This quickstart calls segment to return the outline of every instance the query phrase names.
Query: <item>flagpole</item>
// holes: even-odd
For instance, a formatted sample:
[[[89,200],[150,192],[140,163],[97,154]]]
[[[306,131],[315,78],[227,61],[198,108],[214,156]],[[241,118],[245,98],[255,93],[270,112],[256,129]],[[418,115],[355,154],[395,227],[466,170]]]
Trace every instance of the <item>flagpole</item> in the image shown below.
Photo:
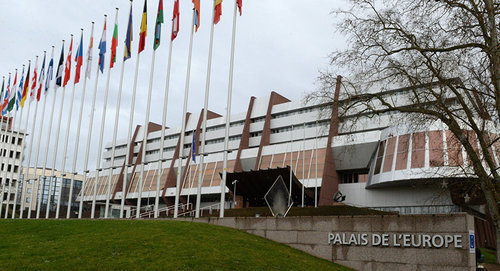
[[[124,207],[126,195],[127,185],[128,171],[130,155],[130,150],[132,137],[132,133],[135,104],[137,84],[138,75],[140,58],[140,51],[137,55],[137,59],[134,79],[131,105],[129,123],[128,131],[127,144],[125,164],[123,182],[122,191],[122,195],[120,211],[120,218],[123,218]]]
[[[83,87],[80,105],[79,118],[77,127],[77,131],[73,162],[72,169],[71,187],[69,201],[70,203],[72,200],[72,193],[73,185],[76,173],[76,166],[78,155],[79,144],[81,124],[82,120],[84,104],[86,90],[87,78],[91,77],[87,73],[88,68],[86,66],[86,70],[83,83]],[[92,54],[91,49],[93,45],[93,40],[94,22],[92,22],[90,40],[89,45],[89,49],[87,57],[87,66],[91,65]],[[80,198],[78,217],[80,219],[82,215],[84,194],[85,190],[85,186],[86,184],[84,180],[82,180],[82,186],[80,192],[81,195]],[[67,213],[67,218],[69,218],[69,210]],[[91,130],[92,125],[88,128]],[[86,176],[85,170],[83,175]]]
[[[163,152],[164,146],[165,130],[167,114],[167,110],[169,90],[170,79],[171,71],[172,49],[173,41],[170,37],[169,50],[169,54],[167,68],[167,74],[165,90],[164,102],[163,106],[162,127],[161,131],[160,150],[158,165],[158,170],[159,174],[157,176],[157,182],[155,202],[155,209],[154,218],[158,218],[159,214],[158,210],[159,206],[159,201],[160,185],[164,159],[163,156],[164,150]]]
[[[12,128],[10,132],[10,136],[7,136],[7,142],[9,143],[8,145],[6,154],[8,158],[7,159],[7,163],[5,166],[6,171],[4,179],[4,184],[2,187],[2,191],[0,201],[1,202],[0,207],[0,212],[1,212],[3,205],[3,195],[5,191],[5,187],[7,184],[7,178],[6,178],[9,172],[8,171],[8,167],[10,160],[10,153],[12,144],[13,132],[15,128],[15,124],[17,117],[17,108],[16,108],[13,119],[12,120]],[[9,196],[6,201],[5,214],[4,213],[5,218],[7,218],[9,202]],[[14,99],[17,99],[17,92],[13,94],[16,95]],[[8,188],[10,191],[10,181],[9,184],[9,188]],[[23,67],[24,69],[24,64]]]
[[[178,218],[178,209],[180,193],[180,189],[182,173],[182,166],[184,147],[184,143],[186,123],[186,117],[188,98],[190,78],[191,64],[192,52],[194,31],[195,21],[195,14],[197,10],[193,9],[193,16],[190,39],[188,61],[186,83],[184,96],[184,100],[181,130],[180,137],[178,167],[176,185],[176,189],[174,211],[174,218]]]
[[[95,188],[99,180],[99,172],[101,165],[101,160],[103,140],[105,124],[106,116],[107,103],[109,90],[110,76],[112,68],[109,68],[107,77],[105,93],[103,105],[103,109],[101,123],[101,129],[99,142],[98,147],[98,154],[96,164],[96,179]],[[94,190],[94,196],[92,204],[92,214],[91,218],[94,219],[95,217],[95,206],[97,194],[97,190]],[[116,8],[115,25],[117,24],[117,20],[119,8]],[[106,214],[107,214],[108,206],[105,206],[105,218],[107,217]],[[110,170],[112,171],[112,167]],[[104,61],[104,59],[101,60]]]
[[[113,175],[116,144],[117,132],[119,119],[119,115],[121,102],[122,91],[123,85],[123,81],[125,62],[125,58],[123,58],[120,78],[119,89],[118,93],[116,110],[115,115],[113,138],[112,145],[112,149],[110,169],[108,180],[107,194],[106,199],[105,218],[108,218],[108,209],[111,191],[112,175]]]
[[[11,190],[11,185],[14,179],[16,156],[20,134],[22,126],[22,121],[24,113],[23,107],[21,107],[21,114],[18,125],[19,125],[17,130],[14,145],[13,158],[12,156],[13,163],[11,172],[9,185],[7,193],[7,206],[8,208],[8,203],[10,198]],[[14,218],[15,210],[16,209],[17,193],[19,183],[19,179],[17,179],[15,187],[15,195],[12,212],[12,218]],[[29,72],[24,82],[23,91],[27,84],[29,90]],[[22,170],[22,157],[23,149],[21,149],[19,170]],[[28,120],[29,118],[29,111],[30,107],[28,102],[27,108],[28,108]],[[5,215],[5,218],[8,218],[7,213],[8,209],[7,207]],[[24,146],[24,139],[20,145]],[[10,157],[10,149],[8,153]],[[31,62],[29,59],[29,65]],[[7,167],[9,163],[8,161]],[[28,95],[28,93],[25,94]],[[23,93],[24,95],[24,90]]]
[[[88,129],[88,134],[87,139],[85,159],[83,175],[83,180],[82,184],[86,184],[87,174],[88,172],[89,152],[91,141],[93,127],[93,123],[96,99],[98,83],[99,73],[99,67],[97,67],[96,74],[96,78],[94,87],[94,91],[92,101],[91,114]],[[81,218],[81,215],[83,207],[83,200],[84,192],[82,192],[82,197],[80,202],[79,211],[79,218]],[[93,219],[94,215],[94,208],[92,208],[91,212],[91,216]],[[96,183],[94,187],[94,193],[97,186],[97,177],[95,180]],[[95,203],[95,197],[93,200],[92,207],[94,207]],[[84,187],[82,185],[82,191]],[[97,174],[97,169],[96,172]]]
[[[228,91],[227,102],[226,122],[225,133],[224,149],[223,172],[223,176],[221,184],[221,203],[219,216],[222,218],[224,217],[225,193],[226,182],[227,172],[228,144],[229,138],[230,118],[231,110],[232,92],[233,82],[234,58],[235,44],[236,24],[237,16],[237,0],[235,0],[233,22],[232,38],[231,51],[230,70]]]
[[[37,100],[35,107],[34,119],[31,130],[33,134],[32,135],[30,139],[30,145],[28,153],[28,167],[26,175],[24,175],[23,180],[27,178],[27,181],[29,181],[29,170],[31,162],[31,158],[33,143],[34,136],[36,125],[38,114],[37,115],[38,109],[38,103],[39,101]],[[34,191],[34,184],[32,187],[32,191],[30,196],[30,200],[28,210],[28,217],[26,218],[31,218],[32,204],[33,197]],[[23,213],[24,209],[24,198],[22,195],[21,199],[22,205],[21,203],[20,217],[22,218]],[[34,170],[34,174],[36,174],[36,165],[35,163]],[[44,62],[46,55],[46,51],[44,51]],[[44,82],[40,82],[40,87],[43,83]],[[45,72],[42,69],[41,73]],[[25,190],[23,186],[23,193],[24,191]]]
[[[3,142],[7,142],[6,138],[8,134],[9,118],[10,117],[7,117],[7,121],[5,127],[5,129],[1,131],[3,139],[2,138],[2,151],[1,150],[0,153],[0,165],[4,163],[3,162],[4,155],[1,155],[1,153],[3,151],[4,147],[5,144]],[[4,183],[6,181],[5,178],[1,178],[0,185],[2,188],[1,187],[0,202],[0,215],[1,215],[3,203]],[[9,71],[9,83],[8,87],[10,90],[10,82],[11,74]],[[3,125],[3,120],[4,116],[2,114],[1,119],[2,117],[2,122],[1,122]],[[10,95],[10,91],[9,93],[9,97],[8,95],[7,100],[9,100]],[[17,68],[16,71],[17,73]]]
[[[43,189],[39,194],[38,192],[40,189],[41,182],[40,181],[38,177],[37,179],[37,169],[39,153],[42,137],[42,133],[44,125],[45,116],[45,112],[47,101],[47,93],[45,92],[44,95],[44,100],[42,112],[42,117],[40,126],[39,131],[39,135],[38,142],[36,150],[35,161],[34,184],[36,181],[37,185],[37,197],[35,207],[37,213],[36,216],[37,220],[39,218],[40,210],[40,206],[42,203],[42,199]],[[49,66],[47,70],[47,76],[46,80],[50,81],[48,71],[49,71],[50,63]],[[32,204],[30,204],[30,208],[28,218],[31,218],[31,208]],[[52,56],[51,60],[53,60],[54,46],[52,46]],[[51,124],[49,127],[49,132],[51,129]],[[32,196],[33,198],[34,191],[32,191]],[[45,91],[46,92],[48,88],[46,87]],[[52,103],[55,104],[55,101]],[[46,84],[47,85],[47,81]]]
[[[199,152],[200,156],[200,163],[201,169],[203,169],[204,159],[205,154],[206,132],[207,113],[208,109],[209,92],[211,75],[212,54],[213,48],[213,40],[214,30],[215,22],[214,24],[215,10],[215,0],[214,3],[214,7],[212,11],[212,19],[210,35],[209,52],[207,68],[207,72],[205,92],[204,108],[203,112],[202,133],[201,147]],[[201,190],[203,179],[203,170],[199,170],[198,175],[198,182],[196,202],[195,218],[199,218],[200,214],[201,196]]]
[[[32,144],[34,136],[31,134],[30,141],[30,145],[28,154],[27,173],[23,174],[23,178],[21,192],[21,198],[20,202],[21,202],[19,218],[22,219],[24,210],[24,204],[25,200],[24,198],[25,192],[25,188],[26,188],[24,184],[26,176],[29,176],[29,172],[31,156]],[[17,179],[19,183],[20,177],[22,173],[22,164],[26,138],[28,133],[27,132],[30,115],[30,112],[32,99],[30,98],[29,106],[28,111],[25,127],[25,135],[24,139],[22,143],[20,159],[21,161],[18,174],[17,175]],[[32,130],[34,134],[38,105],[38,101],[36,101],[34,117],[31,132]],[[35,68],[35,72],[38,64],[38,56],[36,56]],[[17,203],[17,194],[18,188],[16,188],[15,201]],[[14,219],[15,207],[12,216]],[[33,88],[30,93],[33,94]],[[36,72],[35,74],[34,78],[36,78]],[[35,84],[35,89],[37,87]],[[44,55],[45,57],[45,50]],[[31,205],[31,200],[30,203]]]

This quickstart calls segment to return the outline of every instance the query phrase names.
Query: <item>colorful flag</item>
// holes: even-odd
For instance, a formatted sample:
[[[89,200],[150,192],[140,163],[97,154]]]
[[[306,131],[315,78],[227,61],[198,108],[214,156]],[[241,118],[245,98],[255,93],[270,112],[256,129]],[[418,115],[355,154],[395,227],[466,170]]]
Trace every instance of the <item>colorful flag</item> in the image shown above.
[[[7,113],[7,106],[9,101],[10,91],[10,84],[11,76],[9,72],[9,77],[6,91],[5,91],[3,96],[2,98],[1,111],[1,115],[6,115]]]
[[[194,23],[196,27],[195,29],[196,33],[198,29],[200,24],[200,0],[192,0],[192,1],[194,5],[195,15],[194,14],[195,18]]]
[[[237,1],[237,5],[239,10],[240,16],[242,15],[242,0],[235,0]]]
[[[37,69],[38,63],[38,59],[35,63],[35,67],[33,72],[33,76],[31,80],[31,87],[30,98],[30,102],[34,100],[36,96],[37,78],[38,78]]]
[[[192,158],[194,162],[195,164],[196,162],[196,142],[195,138],[196,134],[196,130],[193,130],[192,147]]]
[[[81,39],[80,44],[77,50],[77,52],[75,56],[76,67],[75,72],[74,84],[76,84],[79,82],[80,78],[80,73],[81,67],[83,63],[83,32],[81,35]]]
[[[145,47],[145,40],[147,33],[147,0],[145,0],[144,3],[144,7],[141,24],[140,32],[140,36],[138,52],[139,53],[143,51]]]
[[[29,79],[30,73],[30,64],[29,62],[28,73],[27,71],[26,82],[25,81],[24,85],[21,85],[23,89],[21,101],[21,108],[25,107],[24,106],[25,101],[28,95],[29,89],[29,83],[30,77]]]
[[[92,65],[92,58],[93,40],[93,28],[92,26],[92,31],[89,43],[89,45],[87,53],[87,60],[86,73],[86,77],[90,79],[91,75]]]
[[[128,25],[125,42],[124,55],[124,61],[130,58],[131,56],[131,43],[133,39],[132,34],[132,4],[130,10]]]
[[[53,79],[53,74],[54,56],[54,52],[52,49],[52,53],[51,58],[49,62],[47,70],[47,74],[45,82],[45,93],[47,93],[48,89],[49,89],[51,80]]]
[[[24,83],[23,85],[24,79],[24,65],[23,68],[20,82],[18,87],[17,88],[16,94],[14,100],[14,102],[16,106],[16,110],[18,110],[19,109],[21,100],[23,95],[22,94]]]
[[[7,104],[6,109],[9,113],[12,110],[15,103],[17,94],[16,90],[17,78],[17,69],[16,72],[12,90],[9,91],[9,95]],[[4,114],[5,116],[5,113]]]
[[[71,41],[69,50],[66,61],[65,66],[65,73],[63,85],[65,87],[67,84],[70,78],[71,72],[71,67],[72,51],[73,37],[71,37]]]
[[[217,24],[220,20],[221,14],[222,16],[222,0],[215,0],[214,6],[215,4],[214,24]]]
[[[103,31],[101,39],[98,47],[99,51],[99,68],[101,71],[102,74],[104,69],[104,64],[106,49],[106,18]]]
[[[174,5],[173,13],[173,17],[172,22],[173,20],[172,27],[172,31],[171,38],[172,42],[177,36],[179,31],[179,15],[180,17],[179,8],[179,0],[175,0]]]
[[[60,87],[61,85],[62,87],[62,74],[63,70],[64,52],[64,42],[61,51],[61,53],[58,65],[56,76],[56,86]]]
[[[39,85],[36,97],[37,101],[41,100],[40,99],[41,92],[44,78],[45,66],[46,55],[44,55],[44,57],[41,70],[40,69]]]
[[[154,45],[153,47],[155,51],[159,46],[160,44],[161,32],[161,24],[164,23],[163,12],[163,1],[161,0],[159,2],[155,30],[155,34]]]
[[[118,27],[116,22],[115,24],[114,29],[111,46],[111,51],[110,64],[110,68],[113,68],[116,61],[116,50],[118,43]]]

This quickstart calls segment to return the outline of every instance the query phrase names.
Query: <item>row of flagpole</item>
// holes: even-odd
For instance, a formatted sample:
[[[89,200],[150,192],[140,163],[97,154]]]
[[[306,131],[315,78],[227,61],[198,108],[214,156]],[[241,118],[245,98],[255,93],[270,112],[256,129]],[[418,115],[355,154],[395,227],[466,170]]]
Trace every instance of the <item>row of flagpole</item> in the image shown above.
[[[50,175],[46,174],[48,157],[56,99],[55,92],[53,98],[42,170],[39,175],[37,168],[44,124],[47,99],[45,95],[36,149],[34,175],[35,184],[39,180],[37,188],[39,192],[35,204],[37,219],[42,208],[44,186],[48,180],[49,186],[45,218],[49,217],[53,184],[52,177],[56,183],[55,173],[66,86],[71,77],[71,66],[73,35],[71,35],[71,43],[63,72],[64,52],[64,39],[61,52],[54,91],[63,86],[57,128],[54,133],[56,138]],[[59,215],[64,181],[67,174],[71,175],[70,192],[66,217],[69,219],[75,174],[87,78],[89,79],[92,60],[94,22],[92,28],[88,56],[78,120],[76,141],[71,171],[67,172],[66,161],[74,98],[76,85],[79,81],[79,75],[82,58],[83,28],[76,58],[77,72],[72,88],[63,151],[63,158],[56,210],[56,219]],[[184,144],[193,41],[194,32],[198,30],[200,23],[200,9],[199,0],[193,0],[194,5],[188,59],[180,140],[174,212],[174,217],[178,217],[178,211],[184,152]],[[170,40],[166,83],[164,97],[162,123],[155,204],[155,218],[159,215],[158,211],[161,175],[164,160],[163,152],[172,56],[172,46],[179,29],[179,0],[174,2],[174,12],[172,22],[172,34]],[[222,0],[214,0],[210,38],[202,128],[200,156],[201,154],[196,204],[196,217],[199,217],[203,163],[211,68],[214,26],[220,20]],[[156,24],[145,120],[143,130],[142,166],[139,178],[140,190],[138,196],[136,217],[140,215],[142,187],[146,162],[146,150],[156,49],[160,45],[161,27],[163,20],[163,1],[159,0],[159,4]],[[124,217],[124,208],[130,162],[129,152],[131,140],[140,54],[144,48],[146,32],[146,13],[147,7],[145,0],[141,32],[135,72],[127,142],[127,146],[120,212],[120,217]],[[118,122],[122,92],[125,61],[130,58],[130,51],[132,36],[131,26],[132,12],[132,0],[131,4],[124,59],[122,65],[115,117],[115,125],[113,134],[110,170],[107,180],[106,203],[104,218],[109,216],[108,210],[112,183]],[[230,123],[231,101],[237,9],[241,9],[241,0],[235,0],[231,52],[225,139],[223,177],[221,184],[221,194],[220,217],[224,216],[225,182],[227,167],[228,138]],[[92,201],[91,218],[95,217],[97,186],[101,169],[101,157],[111,70],[116,59],[116,47],[118,7],[116,13],[110,66],[107,77],[96,166],[96,173]],[[106,17],[99,49],[99,67],[96,74],[84,165],[82,188],[78,216],[82,217],[84,192],[87,184],[89,155],[98,82],[99,68],[103,74],[106,30]],[[32,150],[38,115],[38,103],[44,79],[46,95],[52,78],[54,46],[46,78],[44,76],[45,52],[40,78],[34,117],[31,130],[27,168],[24,182],[28,181]],[[19,97],[19,90],[2,101],[2,112],[13,96],[17,108],[21,98],[21,107],[18,127],[16,127],[17,109],[13,112],[12,127],[9,140],[13,139],[14,132],[17,128],[16,140],[20,137],[26,93],[28,88],[30,64],[22,97]],[[23,131],[27,131],[31,106],[29,105],[34,98],[37,83],[33,82],[30,102],[27,107],[27,116]],[[23,216],[26,187],[22,184],[20,218]],[[14,219],[19,182],[17,181],[12,217]],[[12,182],[14,178],[14,169],[12,169],[8,191],[10,195]],[[33,191],[31,195],[28,218],[31,218]],[[11,159],[10,154],[13,143],[8,145],[8,165]],[[3,194],[7,180],[3,177],[1,189]],[[21,146],[21,162],[25,143],[23,139]],[[2,132],[4,138],[9,134],[7,127]],[[38,62],[38,55],[34,71],[35,82]],[[22,165],[19,166],[18,181],[22,172]],[[0,214],[3,206],[3,199],[0,204]],[[15,150],[12,158],[17,159]],[[7,211],[10,196],[7,201]],[[20,89],[23,84],[21,79]],[[24,74],[24,66],[21,78]],[[15,88],[17,76],[16,70]],[[10,85],[10,75],[8,89]]]

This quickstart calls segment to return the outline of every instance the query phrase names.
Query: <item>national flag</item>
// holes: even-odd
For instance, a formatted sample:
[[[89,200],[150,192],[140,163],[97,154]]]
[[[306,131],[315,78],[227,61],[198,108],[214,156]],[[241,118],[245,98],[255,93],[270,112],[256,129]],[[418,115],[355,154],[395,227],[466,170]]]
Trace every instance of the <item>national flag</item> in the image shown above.
[[[92,26],[92,30],[87,53],[87,60],[86,73],[86,77],[90,79],[92,67],[92,58],[93,40],[93,24]]]
[[[195,141],[196,134],[196,130],[193,130],[192,147],[192,158],[194,162],[195,164],[196,162],[196,139]]]
[[[29,79],[30,73],[30,63],[28,69],[28,70],[26,78],[26,83],[25,81],[24,85],[21,85],[23,89],[21,101],[21,108],[25,107],[24,106],[25,101],[28,95],[29,89],[29,83],[30,77]]]
[[[163,2],[164,1],[160,0],[159,3],[156,21],[155,32],[155,36],[153,48],[154,48],[155,51],[159,46],[160,44],[161,32],[161,24],[164,23],[163,12]]]
[[[214,6],[215,4],[214,24],[217,24],[220,20],[221,14],[222,16],[222,0],[215,0]]]
[[[145,40],[147,33],[147,0],[145,0],[144,3],[144,7],[141,24],[140,32],[140,36],[138,52],[139,53],[143,51],[145,47]]]
[[[30,97],[30,102],[34,100],[36,96],[37,79],[38,77],[37,71],[38,67],[38,59],[35,63],[35,68],[34,68],[32,80],[31,84],[32,84],[31,88]]]
[[[41,70],[40,69],[39,85],[36,97],[37,101],[41,100],[40,99],[41,92],[44,78],[45,66],[46,55],[44,53],[44,57]]]
[[[72,52],[73,36],[72,36],[69,50],[66,61],[65,66],[65,73],[63,85],[65,87],[67,84],[70,78],[71,72],[71,66]]]
[[[48,89],[49,89],[51,80],[53,79],[53,74],[54,56],[54,52],[52,49],[52,53],[51,58],[49,62],[47,70],[47,74],[45,82],[45,93],[47,93]]]
[[[0,93],[0,97],[2,97],[4,93],[4,89],[5,91],[4,87],[5,81],[5,77],[3,77],[2,88]]]
[[[173,20],[172,27],[172,31],[171,38],[172,42],[177,36],[179,31],[179,15],[180,17],[179,8],[179,0],[175,0],[174,4],[173,15],[172,22]]]
[[[118,43],[118,27],[116,22],[115,24],[114,29],[111,46],[111,51],[110,64],[110,68],[113,68],[116,61],[116,50]]]
[[[131,43],[133,39],[132,30],[132,4],[130,10],[128,25],[125,42],[124,55],[124,61],[130,58],[131,56]]]
[[[18,110],[20,106],[20,104],[22,97],[23,86],[24,78],[24,65],[23,68],[20,82],[15,95],[14,99],[13,99],[16,106],[16,110]],[[11,107],[11,109],[9,111],[13,109]],[[10,103],[9,106],[10,108]]]
[[[81,39],[80,44],[77,50],[77,52],[75,56],[75,60],[76,64],[75,73],[74,84],[76,84],[79,82],[80,78],[80,73],[81,67],[83,63],[83,32],[81,35]]]
[[[17,94],[16,92],[17,76],[17,69],[16,72],[12,90],[9,91],[9,96],[8,98],[7,105],[4,105],[5,108],[3,109],[9,112],[12,110],[15,103],[16,98]],[[2,112],[4,115],[8,112]]]
[[[240,16],[242,15],[242,0],[235,0],[237,1],[237,5],[239,10]]]
[[[2,98],[1,105],[1,115],[6,115],[7,111],[6,109],[8,104],[10,92],[10,84],[11,76],[9,72],[9,77],[6,91],[3,94],[1,98]]]
[[[62,74],[63,70],[64,52],[64,42],[62,47],[59,61],[56,76],[56,86],[62,86]]]
[[[200,0],[192,0],[192,1],[194,5],[195,14],[193,15],[195,16],[194,21],[195,27],[196,25],[195,31],[197,32],[198,29],[200,25]]]
[[[106,18],[103,31],[101,39],[98,47],[99,51],[99,68],[101,71],[102,74],[104,69],[104,64],[106,49]]]

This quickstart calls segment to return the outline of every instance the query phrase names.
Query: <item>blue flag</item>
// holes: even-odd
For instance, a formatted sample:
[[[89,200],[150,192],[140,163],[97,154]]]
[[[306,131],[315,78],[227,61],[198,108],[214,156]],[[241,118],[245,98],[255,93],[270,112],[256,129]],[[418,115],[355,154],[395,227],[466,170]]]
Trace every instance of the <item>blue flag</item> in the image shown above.
[[[193,130],[192,147],[192,160],[193,160],[195,164],[196,162],[196,142],[195,138],[196,134],[196,130]]]
[[[101,73],[103,73],[105,57],[106,49],[106,20],[104,26],[104,27],[101,39],[99,45],[98,50],[99,48],[99,68],[101,71]]]
[[[52,51],[52,55],[48,65],[46,78],[45,81],[45,92],[46,94],[49,88],[50,84],[50,83],[53,77],[53,72],[54,60],[54,56]]]

